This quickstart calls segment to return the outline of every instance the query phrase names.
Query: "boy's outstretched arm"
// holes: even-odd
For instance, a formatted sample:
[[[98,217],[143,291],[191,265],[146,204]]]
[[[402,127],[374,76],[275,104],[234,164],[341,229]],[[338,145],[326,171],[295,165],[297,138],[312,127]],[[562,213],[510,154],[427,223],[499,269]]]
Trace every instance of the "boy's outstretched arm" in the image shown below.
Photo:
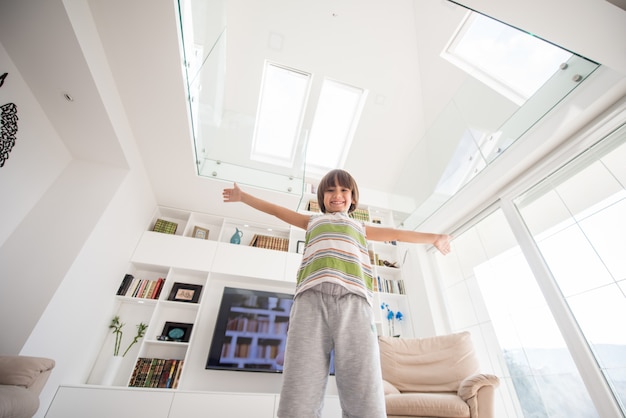
[[[232,188],[223,189],[223,198],[224,202],[242,202],[253,208],[276,217],[292,225],[306,230],[307,228],[310,217],[306,215],[255,197],[241,190],[235,182]]]
[[[428,233],[390,228],[366,226],[367,239],[377,241],[396,241],[425,244],[431,244],[445,255],[451,252],[451,246],[450,242],[452,237],[450,235],[442,234]]]

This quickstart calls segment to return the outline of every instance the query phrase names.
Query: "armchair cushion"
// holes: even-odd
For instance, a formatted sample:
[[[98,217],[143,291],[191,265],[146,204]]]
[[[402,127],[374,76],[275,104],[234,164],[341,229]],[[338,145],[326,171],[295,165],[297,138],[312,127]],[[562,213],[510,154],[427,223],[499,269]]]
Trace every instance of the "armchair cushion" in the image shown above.
[[[389,395],[385,396],[387,415],[392,416],[421,417],[470,418],[470,410],[469,406],[453,393],[402,393],[404,394]]]
[[[460,384],[466,377],[479,373],[479,363],[474,351],[470,332],[463,332],[430,338],[416,339],[405,339],[389,337],[379,337],[379,343],[383,378],[390,383],[401,392],[457,392]]]

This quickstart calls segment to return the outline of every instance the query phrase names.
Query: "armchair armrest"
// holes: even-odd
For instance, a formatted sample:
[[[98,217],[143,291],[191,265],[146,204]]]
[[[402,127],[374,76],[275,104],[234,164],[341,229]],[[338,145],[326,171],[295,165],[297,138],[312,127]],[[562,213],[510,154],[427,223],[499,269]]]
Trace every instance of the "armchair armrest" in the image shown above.
[[[499,379],[497,376],[488,374],[477,374],[464,379],[461,383],[457,392],[458,396],[462,398],[468,405],[470,409],[470,418],[494,418],[494,394],[495,390],[499,385]]]
[[[0,356],[0,384],[5,385],[21,386],[27,388],[31,388],[37,392],[41,391],[43,386],[55,364],[54,360],[45,358],[22,356]]]
[[[477,374],[464,379],[461,383],[457,392],[458,396],[462,398],[466,402],[471,398],[476,396],[479,390],[485,386],[491,386],[495,388],[499,386],[499,379],[497,376],[488,374]]]

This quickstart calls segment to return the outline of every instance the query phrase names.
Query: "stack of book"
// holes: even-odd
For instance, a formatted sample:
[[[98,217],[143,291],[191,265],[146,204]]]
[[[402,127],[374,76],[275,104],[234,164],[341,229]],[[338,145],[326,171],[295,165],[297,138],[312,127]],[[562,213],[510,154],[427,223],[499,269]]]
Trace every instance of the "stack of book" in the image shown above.
[[[388,293],[401,294],[403,295],[406,294],[404,283],[402,279],[395,280],[391,279],[387,279],[383,277],[377,276],[375,280],[374,286],[374,290],[376,291]]]
[[[351,218],[364,222],[368,222],[370,221],[368,209],[360,209],[358,208],[349,215]]]
[[[369,211],[366,209],[362,209],[356,208],[349,216],[357,220],[365,222],[370,222]],[[307,210],[311,212],[320,212],[321,210],[317,201],[318,200],[310,200],[308,204]],[[379,220],[377,223],[381,223]]]
[[[183,360],[170,359],[148,358],[142,357],[138,358],[129,383],[129,387],[169,388],[176,389],[183,366]]]
[[[153,299],[158,299],[164,284],[165,280],[163,277],[156,280],[139,279],[130,274],[126,274],[120,285],[116,294],[120,296]]]
[[[259,235],[257,234],[251,239],[250,246],[268,249],[282,251],[288,251],[289,242],[288,238],[284,238],[272,236]]]
[[[308,211],[313,212],[320,212],[320,208],[317,200],[310,200],[309,203],[308,207]]]
[[[175,234],[177,229],[178,224],[174,222],[169,221],[162,219],[157,219],[154,226],[153,231],[158,232],[169,234]]]

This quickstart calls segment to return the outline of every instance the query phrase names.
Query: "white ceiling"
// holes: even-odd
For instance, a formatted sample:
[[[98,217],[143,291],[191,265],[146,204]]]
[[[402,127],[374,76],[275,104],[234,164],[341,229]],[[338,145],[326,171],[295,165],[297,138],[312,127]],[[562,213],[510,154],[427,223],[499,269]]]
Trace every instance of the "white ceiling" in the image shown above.
[[[174,1],[134,0],[23,0],[0,2],[0,40],[74,157],[78,159],[121,166],[143,166],[148,173],[158,204],[232,216],[245,216],[241,208],[234,205],[216,205],[215,199],[224,184],[196,177],[188,117]],[[372,104],[366,110],[345,168],[355,176],[361,188],[384,191],[396,182],[410,152],[462,82],[465,75],[439,58],[439,54],[465,13],[463,9],[443,0],[325,0],[314,2],[286,0],[251,1],[256,7],[271,8],[275,21],[255,22],[252,6],[243,7],[244,0],[236,0],[231,3],[242,7],[241,24],[266,24],[285,36],[284,57],[273,57],[298,68],[312,66],[325,60],[342,64],[333,76],[341,80],[371,89],[370,98],[384,97],[384,105]],[[334,44],[332,36],[324,37],[325,28],[342,31],[354,40],[352,47]],[[300,45],[295,31],[304,29],[318,33],[319,43],[315,45]],[[291,7],[305,18],[295,24],[283,14]],[[240,89],[259,91],[256,81],[243,79]],[[252,53],[266,47],[267,39],[258,39],[258,43],[242,53]],[[271,195],[274,200],[291,204],[291,198]],[[70,103],[63,98],[65,91],[75,99]],[[585,0],[596,8],[600,0]],[[620,66],[625,58],[620,56],[615,58]],[[608,50],[609,58],[618,55]],[[314,3],[322,8],[309,9]]]

